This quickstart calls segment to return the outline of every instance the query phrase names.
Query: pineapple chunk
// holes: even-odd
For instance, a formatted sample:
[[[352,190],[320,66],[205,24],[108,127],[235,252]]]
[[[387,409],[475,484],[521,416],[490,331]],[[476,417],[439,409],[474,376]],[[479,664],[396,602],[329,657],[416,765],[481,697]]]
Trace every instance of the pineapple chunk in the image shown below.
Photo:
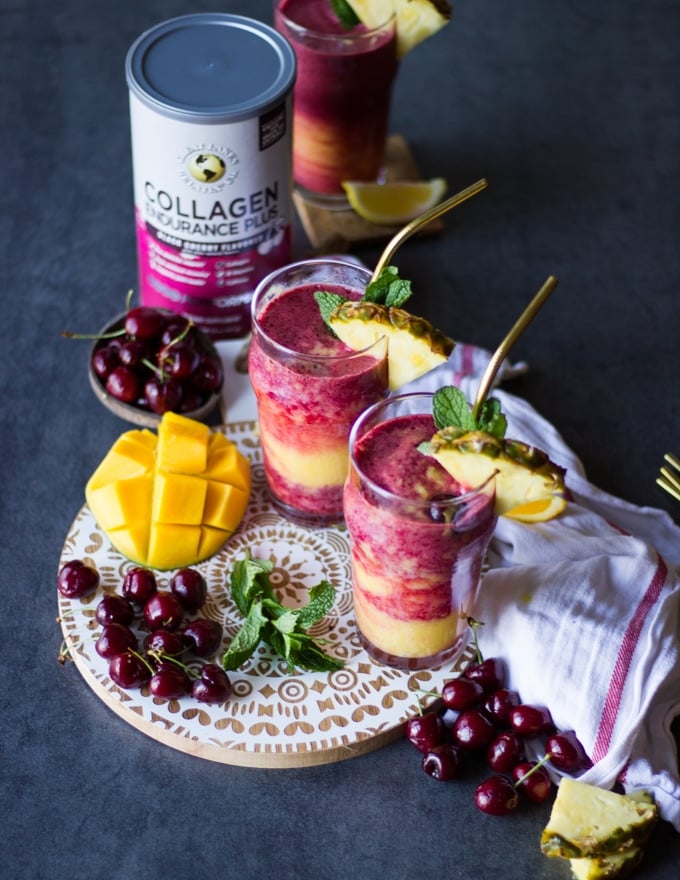
[[[451,20],[452,8],[448,0],[346,0],[363,24],[370,28],[375,28],[385,23],[394,13],[396,20],[397,56],[402,57],[417,45],[443,28]]]
[[[634,846],[624,851],[602,856],[587,858],[575,858],[569,860],[572,872],[577,880],[614,880],[614,878],[622,878],[628,875],[640,864],[644,852],[640,847]]]
[[[547,856],[574,859],[588,858],[592,859],[637,848],[647,840],[658,818],[656,805],[580,782],[565,776],[560,783],[548,822],[541,836],[541,849]]]
[[[496,512],[500,515],[526,522],[544,521],[558,515],[566,506],[564,495],[564,470],[552,462],[544,452],[519,441],[497,438],[485,432],[477,431],[461,434],[457,428],[444,428],[433,436],[430,442],[430,453],[463,487],[470,488],[481,485],[496,472]]]
[[[385,335],[388,341],[389,390],[395,390],[412,381],[446,361],[454,348],[454,342],[437,330],[426,319],[414,316],[402,309],[364,301],[346,301],[334,310],[329,320],[332,329],[344,343],[354,350],[363,350]]]

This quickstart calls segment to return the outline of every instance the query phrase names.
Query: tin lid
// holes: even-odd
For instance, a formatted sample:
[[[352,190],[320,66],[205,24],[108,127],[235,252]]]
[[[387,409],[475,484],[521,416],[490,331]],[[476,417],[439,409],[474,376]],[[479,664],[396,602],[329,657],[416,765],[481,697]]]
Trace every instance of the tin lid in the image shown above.
[[[144,32],[129,49],[125,65],[128,87],[143,102],[164,115],[191,122],[214,123],[239,121],[274,105],[293,87],[296,71],[295,55],[288,41],[270,26],[246,17],[216,13],[199,13],[170,19]]]

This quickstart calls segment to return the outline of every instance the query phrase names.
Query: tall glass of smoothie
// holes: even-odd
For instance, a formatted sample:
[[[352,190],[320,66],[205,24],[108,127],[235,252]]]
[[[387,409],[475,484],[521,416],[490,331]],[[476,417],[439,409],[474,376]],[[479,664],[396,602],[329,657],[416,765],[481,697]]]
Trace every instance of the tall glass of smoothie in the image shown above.
[[[325,325],[313,293],[325,290],[352,299],[361,299],[372,275],[367,269],[349,262],[322,259],[298,262],[271,273],[257,286],[252,303],[252,338],[249,354],[249,376],[257,399],[259,427],[267,483],[274,506],[293,522],[315,527],[343,522],[342,495],[348,468],[348,439],[352,424],[362,411],[386,396],[388,387],[387,340],[383,337],[362,352],[349,349]]]
[[[345,202],[341,180],[373,181],[379,179],[384,159],[393,84],[398,70],[394,14],[377,28],[369,29],[360,24],[348,30],[341,25],[328,0],[275,0],[275,26],[291,43],[297,59],[297,76],[294,88],[293,151],[293,170],[295,183],[307,198],[330,205]]]
[[[350,468],[344,492],[344,516],[350,534],[354,608],[360,638],[369,655],[381,662],[398,668],[417,669],[433,667],[453,659],[465,648],[468,616],[472,616],[485,553],[496,523],[494,478],[472,491],[464,491],[434,459],[418,451],[419,444],[430,439],[435,431],[431,393],[397,395],[371,407],[356,421],[350,436]]]

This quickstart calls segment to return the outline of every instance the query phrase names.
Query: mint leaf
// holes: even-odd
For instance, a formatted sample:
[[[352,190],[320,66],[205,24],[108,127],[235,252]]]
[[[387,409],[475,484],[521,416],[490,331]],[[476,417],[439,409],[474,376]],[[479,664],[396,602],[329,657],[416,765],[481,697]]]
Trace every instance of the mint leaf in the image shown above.
[[[247,617],[252,603],[257,596],[273,597],[273,593],[267,577],[273,568],[273,564],[270,560],[253,559],[248,555],[244,560],[240,560],[235,563],[231,574],[231,584],[232,596],[237,607],[243,616]]]
[[[303,629],[308,629],[326,616],[334,604],[336,592],[331,583],[327,581],[323,581],[310,589],[310,599],[309,603],[298,610],[298,624]]]
[[[347,0],[330,0],[331,6],[341,25],[348,30],[360,24],[360,20]]]
[[[449,386],[435,392],[433,400],[433,416],[436,428],[440,430],[445,427],[452,426],[457,427],[465,432],[475,430],[476,424],[472,414],[472,410],[464,394],[457,387]]]
[[[302,668],[312,672],[331,672],[343,668],[344,662],[328,655],[313,641],[308,638],[297,646],[297,664]]]
[[[362,300],[372,302],[390,307],[400,307],[412,296],[411,282],[400,278],[396,267],[388,266],[383,268],[377,279],[368,284]]]
[[[235,670],[251,657],[261,638],[263,628],[268,621],[262,612],[262,603],[257,599],[251,606],[245,621],[233,639],[222,661],[223,668],[228,671]]]
[[[479,430],[484,431],[500,439],[504,438],[507,428],[507,420],[505,416],[501,411],[501,404],[497,399],[491,398],[487,398],[483,403],[478,414],[477,422]]]
[[[319,306],[322,319],[328,328],[333,332],[330,322],[330,318],[332,314],[347,299],[341,295],[326,291],[315,291],[314,298]]]

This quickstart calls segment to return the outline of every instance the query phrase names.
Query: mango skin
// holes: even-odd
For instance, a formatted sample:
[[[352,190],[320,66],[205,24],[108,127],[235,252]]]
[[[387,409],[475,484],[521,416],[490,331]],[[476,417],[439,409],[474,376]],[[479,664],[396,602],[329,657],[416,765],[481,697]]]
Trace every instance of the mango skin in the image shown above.
[[[251,490],[250,461],[241,454],[235,444],[218,431],[214,433],[203,423],[172,413],[165,413],[156,434],[147,429],[127,431],[118,438],[88,481],[85,490],[86,501],[98,524],[118,551],[135,563],[154,569],[166,570],[193,565],[214,555],[237,528],[245,514]]]

